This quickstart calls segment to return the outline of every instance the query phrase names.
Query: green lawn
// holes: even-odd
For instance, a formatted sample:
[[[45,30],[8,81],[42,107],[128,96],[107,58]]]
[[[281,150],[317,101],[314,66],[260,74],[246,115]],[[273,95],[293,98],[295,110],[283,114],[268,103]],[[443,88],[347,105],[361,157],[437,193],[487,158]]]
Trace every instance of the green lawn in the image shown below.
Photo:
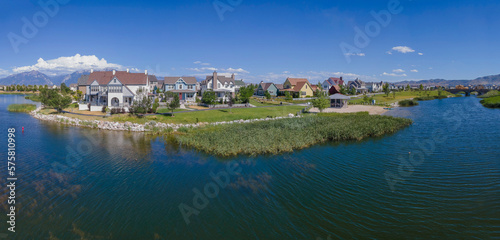
[[[251,98],[250,100],[250,104],[251,104],[258,107],[261,106],[271,106],[278,105],[281,103],[278,101],[269,100],[265,99],[261,99]]]
[[[376,104],[387,105],[403,100],[410,99],[418,97],[437,96],[438,96],[438,92],[439,91],[436,90],[432,91],[408,91],[396,92],[396,97],[394,98],[392,93],[391,92],[387,98],[385,94],[378,94],[373,96],[374,100],[376,100]],[[358,99],[353,99],[349,101],[352,104],[359,104],[363,103],[363,101],[362,97]],[[444,91],[441,92],[442,96],[453,95],[448,92]]]
[[[179,113],[174,113],[174,117],[161,115],[147,116],[141,118],[128,115],[120,115],[107,118],[108,121],[131,122],[143,124],[150,121],[154,121],[167,123],[183,124],[201,122],[214,122],[238,120],[243,119],[243,120],[264,118],[269,117],[281,117],[286,116],[290,113],[295,114],[304,108],[301,106],[278,106],[276,107],[250,108],[233,108],[230,113],[229,109],[198,111]]]
[[[156,112],[159,113],[169,113],[173,112],[169,109],[165,107],[161,107],[163,108],[158,108]],[[176,112],[185,111],[191,111],[188,109],[176,109],[175,108],[174,113]]]

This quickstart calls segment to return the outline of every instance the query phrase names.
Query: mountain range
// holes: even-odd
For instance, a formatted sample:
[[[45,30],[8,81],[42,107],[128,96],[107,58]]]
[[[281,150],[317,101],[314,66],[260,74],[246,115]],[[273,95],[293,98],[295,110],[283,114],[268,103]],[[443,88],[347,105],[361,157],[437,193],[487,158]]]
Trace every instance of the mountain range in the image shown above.
[[[13,85],[11,84],[18,85],[55,85],[59,86],[60,84],[64,83],[68,86],[73,83],[77,83],[77,82],[81,75],[86,74],[86,75],[90,74],[90,71],[77,71],[70,74],[59,75],[53,76],[49,76],[45,74],[38,71],[33,70],[33,71],[10,75],[10,76],[0,79],[0,85]]]
[[[10,76],[0,79],[0,85],[10,85],[14,84],[25,85],[55,85],[59,86],[62,82],[69,86],[69,84],[76,83],[82,74],[89,75],[91,70],[84,70],[82,71],[78,71],[68,74],[53,76],[48,76],[38,71],[33,71],[10,75]],[[500,86],[500,74],[498,75],[494,75],[477,78],[473,80],[453,80],[437,79],[413,81],[404,81],[393,83],[396,85],[419,85],[421,84],[425,86],[451,86],[462,85],[466,86],[471,85],[493,85]]]

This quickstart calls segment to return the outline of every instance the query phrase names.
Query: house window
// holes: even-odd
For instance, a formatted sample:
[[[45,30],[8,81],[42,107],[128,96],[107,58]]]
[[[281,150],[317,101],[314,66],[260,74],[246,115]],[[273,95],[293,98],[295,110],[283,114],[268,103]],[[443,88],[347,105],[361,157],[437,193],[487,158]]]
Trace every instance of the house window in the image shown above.
[[[188,85],[188,89],[193,89],[193,85]]]
[[[179,88],[177,89],[183,89],[183,85],[179,85]]]
[[[218,82],[218,88],[222,87],[221,86],[220,82],[219,84]]]

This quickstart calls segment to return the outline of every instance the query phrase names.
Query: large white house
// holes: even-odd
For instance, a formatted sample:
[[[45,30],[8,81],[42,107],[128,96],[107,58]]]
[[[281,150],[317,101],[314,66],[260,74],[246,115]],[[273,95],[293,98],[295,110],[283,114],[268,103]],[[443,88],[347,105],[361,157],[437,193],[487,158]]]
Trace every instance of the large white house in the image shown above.
[[[145,73],[131,73],[128,71],[97,71],[95,72],[92,70],[85,83],[81,83],[81,87],[85,87],[85,103],[80,105],[80,110],[100,111],[104,105],[110,108],[122,107],[128,110],[128,107],[132,105],[134,100],[136,100],[136,93],[141,88],[144,94],[149,94],[150,90],[150,84],[149,79],[155,77],[147,74],[147,70]],[[90,104],[90,109],[88,109],[88,104]]]
[[[230,78],[223,76],[219,76],[215,70],[212,76],[207,76],[205,80],[200,83],[202,95],[206,91],[214,91],[218,98],[225,98],[226,94],[230,94],[234,97],[236,92],[238,92],[240,87],[245,86],[244,80],[235,80],[235,76],[233,73]]]

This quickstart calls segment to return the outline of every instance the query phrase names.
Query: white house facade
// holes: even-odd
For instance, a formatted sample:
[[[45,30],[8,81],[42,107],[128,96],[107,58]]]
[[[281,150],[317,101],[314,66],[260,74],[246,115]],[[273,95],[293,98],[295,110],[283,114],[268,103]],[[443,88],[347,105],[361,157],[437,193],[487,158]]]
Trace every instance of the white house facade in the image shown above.
[[[219,76],[215,70],[212,76],[207,76],[205,80],[200,83],[201,89],[202,94],[207,91],[214,91],[218,98],[225,98],[227,94],[232,94],[233,98],[238,90],[241,86],[245,86],[243,80],[235,80],[235,76],[233,73],[230,78],[223,76]]]
[[[104,105],[110,108],[124,108],[127,110],[133,103],[136,97],[136,93],[140,88],[145,94],[149,94],[150,90],[149,78],[152,77],[146,73],[131,73],[127,71],[112,71],[91,72],[88,78],[86,86],[85,100],[81,107],[84,108],[90,104],[90,111],[100,111]]]

